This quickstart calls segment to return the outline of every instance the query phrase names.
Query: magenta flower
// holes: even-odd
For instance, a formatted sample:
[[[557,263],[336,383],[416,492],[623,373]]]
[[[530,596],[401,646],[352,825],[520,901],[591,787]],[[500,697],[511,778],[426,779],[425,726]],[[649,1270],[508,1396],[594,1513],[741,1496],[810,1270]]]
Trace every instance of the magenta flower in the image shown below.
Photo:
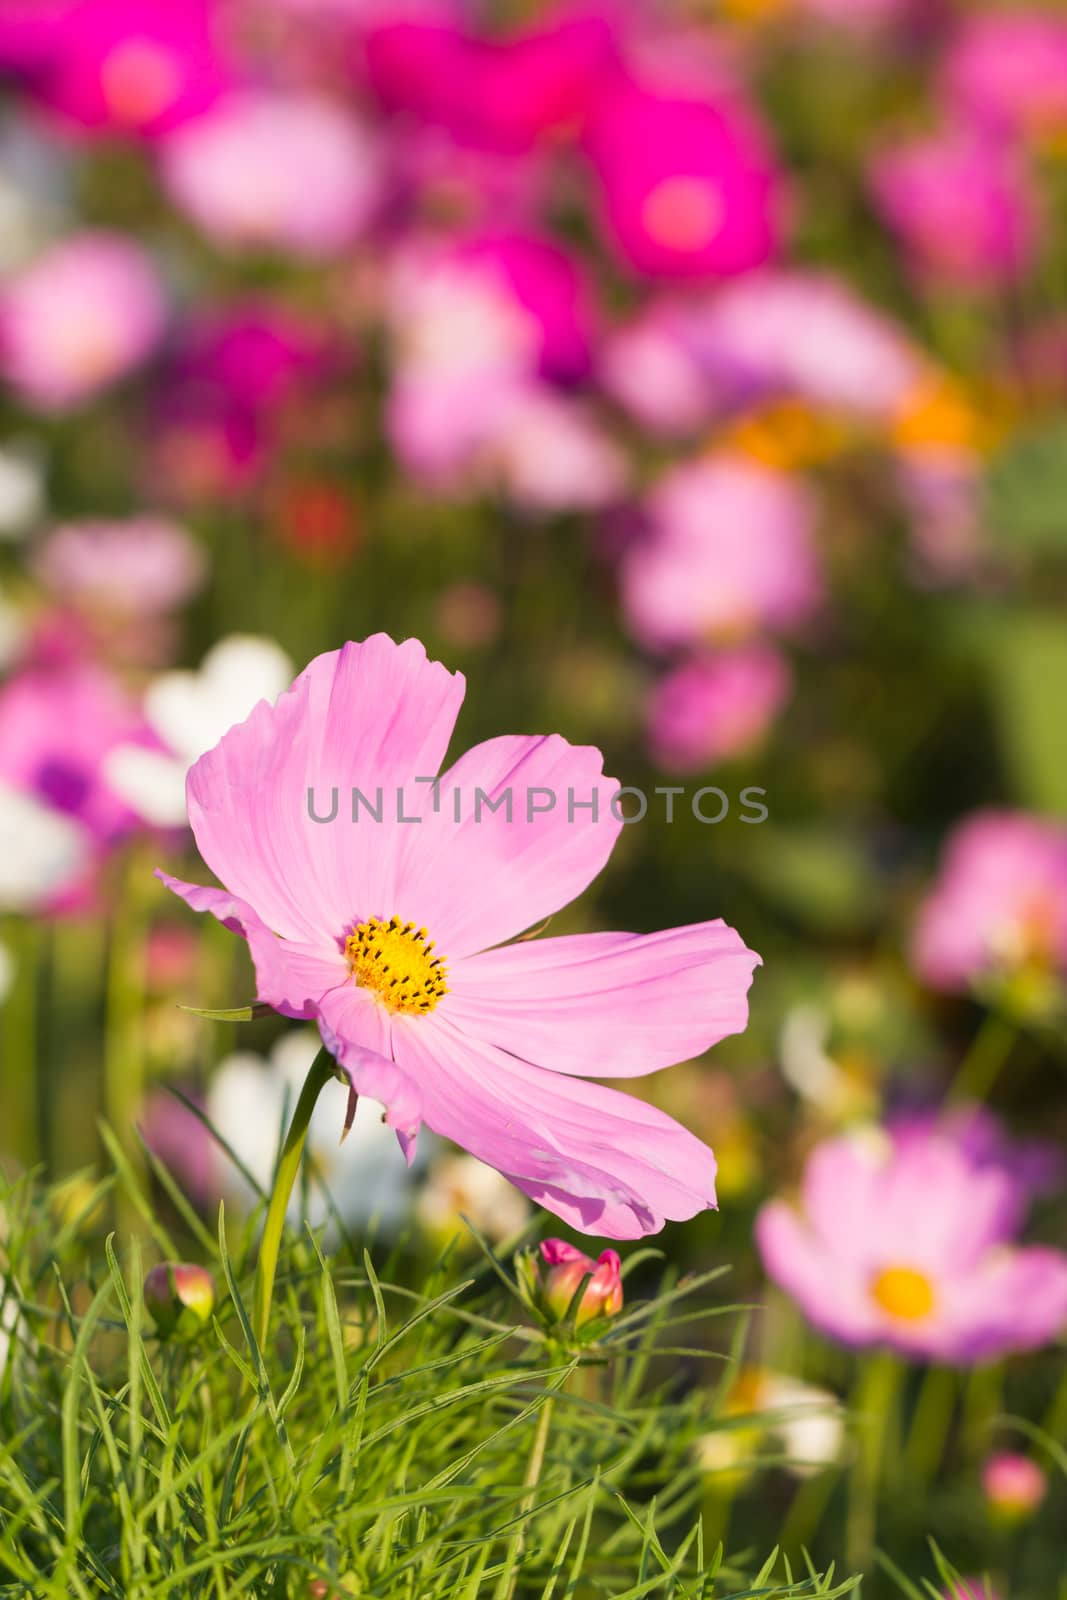
[[[998,1452],[987,1459],[982,1470],[982,1487],[988,1508],[995,1516],[1008,1522],[1022,1521],[1038,1510],[1048,1493],[1048,1476],[1032,1458],[1014,1452]]]
[[[899,1143],[881,1136],[846,1136],[823,1143],[807,1160],[797,1209],[781,1199],[765,1204],[757,1218],[756,1237],[766,1270],[815,1325],[840,1342],[857,1347],[885,1343],[911,1356],[958,1364],[983,1361],[1046,1344],[1067,1328],[1067,1255],[1042,1247],[1017,1248],[1010,1243],[1019,1212],[1014,1178],[1002,1168],[975,1165],[955,1142],[933,1133]]]
[[[162,180],[173,201],[208,237],[225,247],[271,249],[310,259],[329,258],[341,252],[366,230],[380,193],[379,154],[362,122],[344,106],[313,92],[278,93],[248,90],[229,94],[204,115],[178,129],[161,146]]]
[[[761,629],[788,630],[812,617],[822,598],[822,581],[814,539],[815,505],[807,487],[799,480],[760,465],[744,456],[722,453],[673,468],[654,487],[646,503],[650,531],[625,553],[621,575],[623,606],[631,629],[640,641],[658,647],[737,638]]]
[[[989,810],[975,814],[960,824],[949,838],[939,876],[920,910],[912,941],[912,961],[923,980],[937,989],[962,990],[972,984],[1034,970],[1060,976],[1067,970],[1067,830],[1058,824],[1022,813]]]
[[[63,412],[93,397],[102,388],[127,374],[149,355],[162,336],[166,308],[161,285],[148,257],[133,242],[118,234],[94,232],[72,236],[51,248],[0,289],[0,372],[31,408],[47,412]]]
[[[943,89],[959,110],[997,133],[1019,133],[1037,138],[1056,135],[1067,126],[1067,19],[1049,9],[1016,7],[975,10],[961,19],[960,31],[945,55],[941,76]]]
[[[646,711],[647,739],[654,761],[675,772],[695,772],[715,762],[745,754],[760,744],[788,699],[792,688],[792,673],[787,659],[771,645],[756,643],[733,650],[701,654],[669,671],[655,686]]]
[[[538,375],[551,380],[571,383],[583,377],[589,368],[594,319],[591,290],[571,255],[550,239],[528,230],[488,232],[457,242],[449,253],[459,264],[467,264],[497,282],[537,327]]]
[[[517,156],[548,135],[572,131],[584,114],[596,85],[614,65],[616,48],[609,25],[604,19],[589,16],[558,20],[541,29],[505,37],[483,38],[442,21],[386,20],[370,30],[366,42],[366,63],[372,85],[387,108],[410,113],[449,132],[460,145]]]
[[[682,279],[727,277],[763,264],[776,250],[779,235],[777,174],[764,137],[748,110],[724,99],[718,103],[646,90],[632,81],[619,79],[592,107],[585,131],[585,149],[600,185],[601,214],[605,230],[621,257],[640,275]]]
[[[621,827],[599,753],[552,736],[496,737],[462,755],[435,783],[464,693],[463,678],[428,660],[420,643],[377,636],[316,658],[272,708],[264,702],[193,767],[188,780],[189,819],[202,855],[226,886],[216,890],[163,879],[197,911],[209,911],[248,940],[260,999],[288,1016],[312,1019],[355,1090],[380,1101],[409,1158],[421,1122],[494,1166],[531,1197],[582,1231],[634,1238],[714,1204],[714,1159],[710,1150],[666,1116],[642,1102],[588,1081],[593,1075],[637,1076],[692,1056],[746,1024],[746,991],[757,959],[721,920],[647,935],[603,933],[504,944],[567,904],[603,867]]]
[[[88,132],[121,131],[154,137],[209,106],[226,77],[219,36],[217,0],[171,0],[153,5],[131,0],[0,0],[0,62],[18,69],[31,92],[56,115]]]
[[[1038,208],[1028,171],[1017,153],[1001,139],[981,136],[972,129],[950,128],[913,141],[893,145],[875,159],[870,173],[874,201],[887,225],[898,235],[917,272],[970,288],[988,288],[1017,280],[1030,268],[1040,243]]]

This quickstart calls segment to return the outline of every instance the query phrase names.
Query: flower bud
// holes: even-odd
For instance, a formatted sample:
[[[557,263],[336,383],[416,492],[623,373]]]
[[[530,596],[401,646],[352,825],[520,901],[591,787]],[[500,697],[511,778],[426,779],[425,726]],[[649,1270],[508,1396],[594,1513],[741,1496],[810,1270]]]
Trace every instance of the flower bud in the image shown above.
[[[598,1316],[614,1316],[622,1309],[623,1291],[620,1275],[620,1258],[614,1250],[604,1250],[595,1262],[573,1246],[560,1239],[548,1239],[541,1244],[541,1255],[548,1269],[543,1275],[542,1300],[547,1309],[560,1321],[564,1317],[584,1277],[590,1275],[577,1309],[575,1324],[578,1328]]]
[[[144,1282],[144,1302],[154,1321],[160,1339],[189,1337],[199,1331],[210,1320],[215,1300],[215,1290],[212,1276],[203,1268],[195,1264],[177,1263],[160,1263],[149,1272]]]
[[[982,1471],[982,1484],[985,1497],[991,1513],[1003,1522],[1014,1523],[1024,1521],[1039,1508],[1047,1492],[1047,1478],[1041,1468],[1028,1456],[1002,1451],[988,1458]]]

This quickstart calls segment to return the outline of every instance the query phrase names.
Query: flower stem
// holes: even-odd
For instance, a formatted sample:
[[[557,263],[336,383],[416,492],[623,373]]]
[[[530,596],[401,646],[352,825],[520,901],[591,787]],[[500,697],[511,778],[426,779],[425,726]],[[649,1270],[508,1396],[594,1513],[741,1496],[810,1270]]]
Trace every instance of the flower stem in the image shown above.
[[[860,1432],[857,1440],[856,1457],[851,1476],[847,1522],[847,1561],[851,1570],[866,1575],[872,1558],[876,1532],[878,1493],[885,1473],[887,1445],[897,1401],[901,1372],[899,1363],[893,1353],[887,1350],[877,1352],[867,1358],[856,1392],[855,1409]]]
[[[989,1011],[986,1016],[966,1053],[948,1090],[947,1100],[950,1104],[970,1100],[984,1102],[988,1096],[1015,1043],[1016,1031],[999,1013]]]
[[[311,1117],[321,1090],[337,1073],[335,1061],[325,1049],[321,1049],[312,1062],[296,1105],[279,1160],[260,1244],[255,1283],[253,1326],[256,1339],[262,1353],[267,1337],[278,1255],[290,1198],[300,1165]]]
[[[554,1395],[550,1394],[544,1401],[541,1407],[523,1486],[528,1492],[520,1503],[519,1513],[524,1519],[536,1503],[536,1489],[541,1476],[554,1408]],[[517,1581],[521,1559],[525,1547],[527,1527],[523,1519],[513,1538],[508,1554],[508,1563],[497,1592],[500,1600],[511,1600]]]

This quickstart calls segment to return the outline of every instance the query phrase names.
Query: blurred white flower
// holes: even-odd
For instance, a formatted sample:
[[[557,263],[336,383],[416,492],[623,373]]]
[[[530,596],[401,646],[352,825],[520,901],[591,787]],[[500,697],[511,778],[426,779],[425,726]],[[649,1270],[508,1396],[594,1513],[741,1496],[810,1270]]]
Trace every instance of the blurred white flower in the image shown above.
[[[14,443],[0,450],[0,541],[14,541],[20,539],[39,518],[44,508],[44,491],[43,474],[39,456],[30,446]]]
[[[270,639],[248,635],[232,635],[211,648],[198,671],[171,671],[158,677],[146,691],[143,709],[147,723],[167,748],[161,752],[130,744],[117,747],[106,760],[106,778],[111,787],[150,824],[162,827],[182,825],[186,821],[185,780],[187,770],[233,726],[245,719],[260,700],[274,701],[292,681],[295,671],[286,653]]]
[[[42,906],[77,879],[87,866],[89,858],[89,835],[78,824],[41,804],[31,797],[0,782],[0,910],[32,910]]]
[[[417,1219],[430,1235],[442,1242],[464,1231],[463,1217],[467,1219],[493,1243],[500,1243],[521,1231],[530,1215],[530,1206],[520,1192],[500,1173],[469,1154],[450,1153],[442,1155],[433,1167],[429,1178],[419,1193],[416,1205]]]
[[[697,1441],[695,1451],[700,1469],[716,1476],[744,1474],[750,1469],[761,1446],[768,1438],[781,1451],[787,1471],[798,1477],[810,1475],[836,1463],[841,1456],[845,1438],[844,1411],[834,1394],[789,1376],[761,1368],[743,1369],[726,1398],[722,1417],[732,1425],[709,1432]]]
[[[310,1123],[305,1157],[312,1180],[309,1187],[308,1218],[314,1227],[328,1223],[331,1213],[323,1186],[345,1223],[364,1225],[375,1218],[384,1231],[395,1232],[410,1211],[416,1171],[431,1150],[432,1136],[420,1132],[418,1154],[411,1170],[407,1167],[394,1132],[383,1123],[381,1106],[361,1096],[352,1129],[342,1145],[341,1141],[349,1095],[341,1082],[331,1082],[322,1090]],[[206,1096],[206,1115],[264,1189],[270,1189],[276,1155],[309,1068],[322,1042],[312,1029],[297,1029],[284,1034],[266,1059],[247,1051],[223,1059]],[[250,1205],[255,1193],[228,1161],[221,1175],[224,1186],[239,1203]],[[290,1219],[298,1221],[302,1205],[298,1185],[290,1205]]]

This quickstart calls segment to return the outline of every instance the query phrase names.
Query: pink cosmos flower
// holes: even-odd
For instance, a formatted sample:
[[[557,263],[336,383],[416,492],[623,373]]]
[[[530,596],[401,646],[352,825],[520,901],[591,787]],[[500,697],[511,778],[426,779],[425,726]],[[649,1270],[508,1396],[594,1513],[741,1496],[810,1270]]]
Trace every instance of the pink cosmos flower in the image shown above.
[[[982,9],[967,13],[961,20],[960,31],[944,57],[941,78],[944,91],[961,112],[999,133],[1019,133],[1040,138],[1067,128],[1067,19],[1049,9],[1017,7]]]
[[[973,983],[1031,968],[1062,974],[1067,970],[1067,830],[1058,824],[1022,813],[989,810],[978,813],[962,822],[949,838],[939,876],[920,910],[912,942],[912,960],[923,981],[940,990],[963,990]]]
[[[83,826],[100,847],[109,846],[138,825],[138,817],[106,780],[106,758],[111,751],[125,743],[154,744],[138,710],[111,677],[94,666],[76,663],[62,668],[29,667],[10,679],[0,690],[0,779]]]
[[[480,149],[521,155],[548,134],[570,132],[579,122],[598,83],[615,62],[616,46],[607,21],[590,16],[556,19],[544,27],[508,37],[485,39],[438,20],[386,20],[369,31],[366,41],[366,65],[372,85],[385,105],[447,129],[460,143]]]
[[[1000,1591],[994,1589],[987,1578],[968,1577],[960,1580],[943,1591],[943,1600],[1003,1600]]]
[[[148,6],[141,0],[0,0],[0,61],[20,69],[31,92],[56,115],[88,132],[120,131],[155,136],[203,110],[218,93],[226,75],[219,38],[219,0],[164,0]]]
[[[999,1452],[987,1458],[982,1471],[982,1486],[987,1505],[994,1514],[1010,1521],[1022,1520],[1031,1515],[1040,1507],[1048,1491],[1048,1476],[1032,1458],[1012,1452]]]
[[[988,1360],[1048,1343],[1067,1326],[1067,1256],[1044,1247],[1013,1248],[1011,1237],[1018,1211],[1012,1176],[1000,1168],[975,1166],[956,1143],[937,1134],[899,1144],[878,1135],[850,1135],[824,1142],[810,1156],[804,1171],[798,1209],[779,1199],[764,1205],[757,1219],[756,1237],[766,1270],[817,1327],[843,1343],[858,1347],[885,1343],[914,1357],[959,1364]]]
[[[873,199],[887,225],[899,236],[917,271],[971,288],[987,288],[1019,279],[1031,266],[1039,244],[1039,214],[1028,171],[1016,152],[1000,139],[981,136],[972,129],[950,128],[907,143],[897,144],[876,157],[870,170]]]
[[[756,643],[738,649],[700,655],[668,671],[653,690],[646,712],[647,738],[654,761],[674,772],[695,772],[718,761],[742,755],[761,743],[790,696],[793,675],[785,657],[771,645]]]
[[[172,200],[206,235],[225,247],[274,249],[310,259],[328,258],[341,252],[366,229],[379,196],[381,175],[374,141],[349,109],[313,92],[247,91],[228,95],[203,116],[177,130],[161,146],[162,178]]]
[[[775,252],[779,238],[777,174],[763,135],[748,112],[725,98],[718,103],[646,89],[622,77],[595,100],[586,127],[583,145],[599,183],[602,222],[618,254],[637,272],[646,277],[691,279],[727,277],[761,265]]]
[[[631,629],[640,641],[658,648],[740,636],[760,628],[787,630],[809,619],[822,599],[822,583],[813,537],[816,508],[808,488],[798,480],[762,466],[741,455],[723,453],[673,468],[658,482],[645,503],[651,531],[624,554],[621,574],[623,606]]]
[[[594,328],[594,314],[590,286],[571,255],[550,239],[530,231],[485,232],[459,241],[446,253],[445,260],[452,259],[497,282],[532,321],[538,332],[538,375],[558,382],[574,382],[588,371]]]
[[[911,1139],[925,1140],[935,1133],[954,1142],[977,1168],[994,1167],[1008,1174],[1014,1182],[1017,1203],[1016,1226],[1021,1227],[1035,1199],[1058,1191],[1063,1181],[1067,1160],[1056,1141],[1038,1138],[1018,1139],[1011,1137],[998,1117],[982,1103],[965,1102],[933,1112],[912,1112],[894,1116],[887,1128],[898,1148]]]
[[[182,527],[165,519],[144,515],[121,521],[82,521],[61,525],[51,532],[39,550],[34,563],[36,574],[57,599],[96,613],[123,614],[130,618],[145,612],[155,618],[178,607],[196,591],[207,573],[203,551]]]
[[[746,1024],[746,991],[757,959],[720,920],[645,936],[607,933],[504,944],[565,904],[603,867],[620,829],[599,753],[552,736],[498,737],[470,750],[434,783],[464,694],[463,678],[428,660],[420,643],[377,636],[316,658],[272,708],[264,702],[194,767],[188,779],[189,818],[201,853],[226,887],[204,888],[164,878],[195,910],[210,912],[249,941],[260,998],[288,1016],[312,1019],[355,1090],[380,1100],[409,1158],[421,1122],[502,1171],[519,1189],[584,1232],[637,1237],[713,1204],[714,1156],[679,1125],[644,1103],[588,1081],[593,1075],[640,1075],[693,1055]],[[325,817],[335,788],[340,807],[332,823],[312,820],[308,789]],[[371,812],[355,800],[358,822],[349,821],[353,788],[368,798]]]
[[[45,412],[63,412],[88,400],[104,387],[130,372],[150,354],[163,333],[165,305],[161,284],[149,259],[135,243],[117,234],[94,232],[72,236],[51,248],[0,289],[0,371],[30,407]]]

